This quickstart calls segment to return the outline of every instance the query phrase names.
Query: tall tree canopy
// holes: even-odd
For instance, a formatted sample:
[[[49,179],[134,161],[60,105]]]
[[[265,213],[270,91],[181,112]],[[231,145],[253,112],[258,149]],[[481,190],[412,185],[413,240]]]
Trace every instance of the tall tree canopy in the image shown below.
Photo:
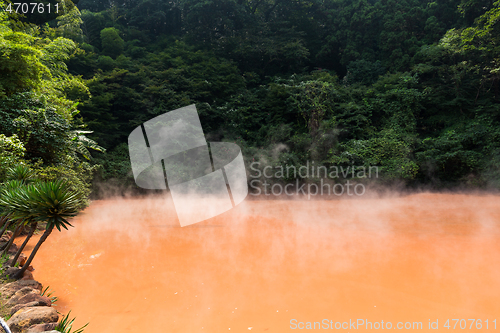
[[[23,145],[23,157],[13,154],[8,157],[42,162],[47,166],[94,156],[94,163],[103,165],[97,178],[132,184],[126,144],[128,135],[133,128],[158,114],[193,103],[197,105],[205,132],[214,140],[229,140],[242,145],[248,162],[257,160],[274,165],[290,163],[299,165],[311,159],[322,165],[375,165],[381,168],[382,180],[442,186],[465,184],[472,186],[498,186],[500,182],[499,159],[499,33],[498,24],[499,2],[454,0],[306,0],[81,0],[77,5],[65,0],[62,14],[52,20],[25,16],[20,23],[2,13],[0,80],[0,132],[5,134],[5,147],[15,147],[18,141]],[[85,146],[99,148],[85,139],[86,134],[111,151],[105,154],[85,151]],[[94,133],[82,132],[84,122]]]

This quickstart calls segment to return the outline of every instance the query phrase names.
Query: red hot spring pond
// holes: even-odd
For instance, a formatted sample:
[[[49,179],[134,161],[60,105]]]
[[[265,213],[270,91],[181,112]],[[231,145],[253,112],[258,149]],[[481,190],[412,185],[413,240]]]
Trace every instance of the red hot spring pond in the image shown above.
[[[494,319],[500,330],[500,196],[486,195],[420,193],[406,196],[350,200],[247,200],[232,210],[204,222],[181,228],[170,197],[162,197],[95,201],[73,221],[74,228],[53,233],[42,247],[34,261],[34,277],[56,293],[58,311],[76,316],[75,329],[90,321],[85,333],[164,332],[292,332],[309,323],[335,326],[344,332],[375,330],[377,325],[387,328],[422,322],[421,330],[414,327],[405,331],[494,331]],[[345,324],[348,320],[370,322],[373,328],[361,324],[356,331]],[[438,323],[438,329],[429,330],[429,321]],[[463,330],[464,321],[456,323],[451,319],[465,319],[467,327]],[[32,239],[27,253],[38,239]],[[476,319],[471,330],[469,319]],[[444,327],[448,318],[451,328]]]

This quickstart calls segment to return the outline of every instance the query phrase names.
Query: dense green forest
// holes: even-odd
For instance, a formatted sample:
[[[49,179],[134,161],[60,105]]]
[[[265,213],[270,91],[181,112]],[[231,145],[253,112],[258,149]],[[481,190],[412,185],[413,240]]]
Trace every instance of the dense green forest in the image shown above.
[[[403,183],[409,186],[500,188],[500,62],[500,2],[480,0],[81,0],[75,4],[68,0],[61,0],[59,13],[20,15],[3,11],[0,22],[0,179],[6,165],[24,160],[46,178],[66,178],[87,194],[94,178],[94,192],[99,195],[100,183],[114,184],[122,188],[133,185],[127,146],[127,136],[135,127],[159,114],[195,103],[208,141],[234,141],[242,147],[246,162],[260,161],[266,165],[305,165],[308,161],[327,166],[379,166],[381,184]]]

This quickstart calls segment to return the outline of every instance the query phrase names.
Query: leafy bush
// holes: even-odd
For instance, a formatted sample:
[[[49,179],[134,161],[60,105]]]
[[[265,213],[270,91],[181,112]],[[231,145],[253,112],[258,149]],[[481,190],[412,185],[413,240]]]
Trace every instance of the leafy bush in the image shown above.
[[[115,58],[123,52],[124,46],[124,41],[120,36],[118,30],[114,28],[104,28],[100,33],[101,40],[102,44],[102,50],[105,55]]]
[[[0,134],[0,182],[4,181],[6,175],[7,169],[11,166],[26,163],[23,159],[26,150],[22,142],[18,138],[16,133],[9,137],[3,134]]]
[[[63,180],[69,184],[71,190],[75,191],[87,199],[90,196],[91,190],[91,182],[94,176],[94,174],[100,167],[100,165],[94,164],[93,165],[88,162],[83,162],[77,159],[68,156],[65,163],[45,166],[37,164],[33,167],[39,179],[47,182],[59,180]],[[81,208],[85,207],[90,202],[86,199],[82,202],[83,206]]]
[[[368,85],[372,84],[377,81],[380,76],[386,73],[386,70],[380,61],[372,62],[364,60],[358,60],[350,62],[347,66],[347,74],[344,78],[344,82],[349,85],[356,83],[360,83],[364,85]]]
[[[381,178],[388,180],[403,179],[410,180],[416,177],[419,167],[412,157],[413,150],[408,144],[397,137],[390,131],[386,131],[382,136],[365,140],[352,140],[346,143],[340,145],[341,153],[337,155],[332,152],[329,162],[336,165],[352,165],[369,167],[374,166],[379,167]]]
[[[115,62],[111,57],[102,55],[104,56],[98,56],[97,63],[98,67],[104,70],[110,70],[114,68],[115,66]]]

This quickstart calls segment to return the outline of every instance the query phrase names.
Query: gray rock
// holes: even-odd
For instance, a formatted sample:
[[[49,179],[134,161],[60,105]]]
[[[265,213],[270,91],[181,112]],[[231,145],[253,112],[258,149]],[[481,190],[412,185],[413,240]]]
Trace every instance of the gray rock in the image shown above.
[[[22,252],[19,257],[17,262],[19,263],[18,267],[22,267],[26,261],[27,259],[26,254],[25,256]],[[13,256],[14,258],[13,254],[11,257],[10,255],[10,259],[4,262],[3,266],[7,266],[12,267],[16,264],[13,261]]]
[[[52,307],[39,306],[35,307],[30,307],[24,308],[16,312],[7,322],[12,332],[13,333],[20,333],[26,330],[32,326],[37,324],[52,323],[57,322],[59,318],[57,311]]]
[[[10,310],[11,317],[13,315],[22,308],[26,307],[41,306],[45,306],[45,304],[40,304],[40,302],[36,301],[31,302],[22,304],[20,304],[13,306]]]
[[[6,299],[12,297],[16,292],[25,287],[31,287],[31,288],[36,290],[41,291],[42,287],[42,284],[37,281],[33,280],[19,280],[14,282],[6,284],[0,288],[0,294],[2,298]]]
[[[45,296],[41,296],[37,290],[36,290],[31,289],[34,291],[30,293],[28,293],[15,300],[15,304],[24,304],[34,302],[38,302],[42,305],[47,306],[51,306],[51,299]],[[14,304],[12,303],[8,304],[17,296],[15,295],[21,291],[20,289],[7,303],[7,305]]]
[[[40,292],[28,286],[27,287],[23,287],[23,288],[15,292],[15,294],[7,301],[6,305],[9,306],[13,306],[21,302],[18,301],[25,296],[29,294],[38,293]]]
[[[51,323],[39,324],[31,326],[25,333],[34,333],[53,332],[59,332],[52,330],[57,326],[57,322],[53,322],[55,323]]]
[[[20,271],[20,268],[16,267],[11,267],[7,268],[4,274],[6,274],[4,275],[10,278],[13,278],[18,271]]]
[[[0,242],[4,242],[6,243],[10,240],[11,236],[12,238],[13,232],[9,230],[5,232],[2,236],[1,238],[0,236]]]
[[[9,249],[8,254],[13,255],[15,255],[16,254],[18,250],[18,247],[14,242]]]
[[[32,275],[32,270],[31,270],[28,268],[25,272],[24,270],[23,277],[22,276],[21,280],[34,280],[33,273]],[[31,267],[30,265],[29,267]]]

